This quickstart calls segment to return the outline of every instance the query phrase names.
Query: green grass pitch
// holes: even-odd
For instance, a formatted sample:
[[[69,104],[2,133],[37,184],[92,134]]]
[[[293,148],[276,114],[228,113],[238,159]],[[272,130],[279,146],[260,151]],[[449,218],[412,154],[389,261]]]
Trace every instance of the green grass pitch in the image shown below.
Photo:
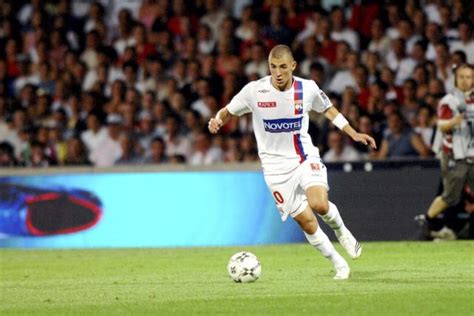
[[[353,276],[348,281],[334,281],[331,265],[307,244],[248,247],[174,249],[47,250],[0,250],[0,315],[21,314],[41,315],[64,314],[116,314],[137,315],[142,314],[165,315],[172,314],[305,315],[474,315],[474,241],[457,241],[441,243],[419,242],[365,242],[361,259],[350,261]],[[233,283],[227,275],[226,266],[231,254],[245,249],[256,254],[262,263],[262,276],[257,282],[248,284]],[[344,253],[338,244],[337,249]]]

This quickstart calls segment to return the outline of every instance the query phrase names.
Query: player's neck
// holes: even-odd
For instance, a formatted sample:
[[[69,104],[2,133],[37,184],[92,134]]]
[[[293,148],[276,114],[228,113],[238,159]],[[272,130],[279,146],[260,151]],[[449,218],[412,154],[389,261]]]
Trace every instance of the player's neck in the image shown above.
[[[458,88],[456,88],[459,92],[457,93],[460,93],[466,97],[470,97],[474,92],[474,89],[462,90]]]
[[[282,92],[288,90],[293,86],[294,79],[292,76],[291,80],[288,81],[285,86],[280,88],[274,81],[273,77],[271,77],[271,85],[277,90]]]

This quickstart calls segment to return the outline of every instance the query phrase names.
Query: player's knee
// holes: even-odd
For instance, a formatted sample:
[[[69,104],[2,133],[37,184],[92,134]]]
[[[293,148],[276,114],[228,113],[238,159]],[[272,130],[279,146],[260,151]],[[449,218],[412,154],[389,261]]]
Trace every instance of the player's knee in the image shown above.
[[[316,220],[307,220],[299,223],[301,228],[308,234],[313,234],[315,233],[317,228],[317,224]]]
[[[312,216],[300,216],[296,218],[295,219],[303,231],[304,231],[309,234],[313,234],[316,231],[317,227],[317,221],[315,217],[312,213],[309,214]]]
[[[329,211],[329,205],[328,201],[324,201],[314,200],[313,201],[309,201],[309,205],[311,209],[319,214],[324,215]]]
[[[455,206],[460,203],[462,198],[461,194],[457,195],[451,195],[453,194],[445,196],[443,195],[441,198],[443,201],[448,207],[452,207]]]

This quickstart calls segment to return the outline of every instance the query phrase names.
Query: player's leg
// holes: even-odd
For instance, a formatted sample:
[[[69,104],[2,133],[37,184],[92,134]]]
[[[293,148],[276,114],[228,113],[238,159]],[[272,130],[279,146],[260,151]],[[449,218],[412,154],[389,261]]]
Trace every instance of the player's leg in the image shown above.
[[[304,210],[293,218],[299,225],[303,231],[309,243],[321,252],[322,255],[330,260],[336,270],[336,276],[333,278],[337,280],[348,279],[350,272],[350,268],[345,260],[336,250],[326,234],[324,232],[319,226],[316,217],[310,208],[307,206]]]
[[[307,200],[304,188],[301,184],[301,177],[306,171],[301,164],[295,172],[289,173],[272,175],[264,174],[265,180],[275,200],[277,208],[280,214],[282,221],[285,221],[289,215],[298,223],[304,232],[306,237],[311,244],[333,263],[337,271],[335,279],[347,279],[349,275],[350,271],[346,261],[337,252],[327,236],[318,226],[316,217],[312,211],[308,206]]]
[[[427,212],[427,218],[432,219],[434,218],[441,213],[446,209],[447,209],[449,205],[443,200],[442,196],[437,196],[433,201],[430,206]]]
[[[305,189],[306,194],[310,208],[316,212],[334,231],[340,243],[351,257],[351,258],[355,259],[359,258],[362,252],[362,248],[358,241],[354,237],[344,224],[342,218],[336,205],[328,200],[328,196],[327,187],[320,185],[311,185]]]
[[[442,169],[443,190],[442,194],[434,199],[425,215],[426,220],[428,224],[428,227],[431,231],[434,220],[437,216],[448,208],[448,207],[457,205],[460,201],[462,197],[462,193],[465,183],[470,181],[470,165],[469,165],[463,161],[452,161],[453,165],[449,165],[449,160],[447,157],[443,157],[441,169]]]

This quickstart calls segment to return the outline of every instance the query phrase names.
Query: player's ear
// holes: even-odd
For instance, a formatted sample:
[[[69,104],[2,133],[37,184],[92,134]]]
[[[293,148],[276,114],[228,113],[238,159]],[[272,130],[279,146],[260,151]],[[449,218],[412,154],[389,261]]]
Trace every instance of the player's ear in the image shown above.
[[[293,60],[292,65],[292,70],[293,72],[296,68],[297,64],[297,62]]]

